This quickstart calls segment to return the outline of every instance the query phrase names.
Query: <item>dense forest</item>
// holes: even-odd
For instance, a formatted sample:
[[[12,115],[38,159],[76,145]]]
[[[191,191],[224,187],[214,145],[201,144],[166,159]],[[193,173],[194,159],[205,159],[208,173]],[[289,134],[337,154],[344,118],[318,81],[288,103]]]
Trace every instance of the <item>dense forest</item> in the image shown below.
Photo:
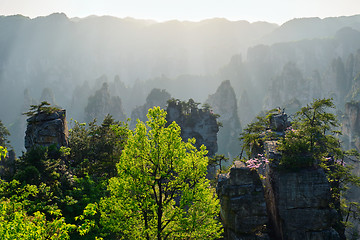
[[[357,239],[359,230],[359,169],[358,152],[360,148],[360,15],[346,17],[293,19],[281,25],[264,22],[230,21],[223,19],[210,19],[199,22],[177,21],[159,22],[126,18],[104,17],[68,18],[65,14],[57,13],[32,19],[21,15],[0,17],[0,102],[1,212],[0,235],[10,239],[215,239],[230,237],[230,227],[221,224],[219,213],[225,200],[217,198],[215,186],[221,174],[230,175],[228,167],[237,162],[259,175],[264,187],[266,182],[265,165],[278,164],[274,170],[296,172],[304,168],[322,169],[327,179],[330,211],[335,210],[337,220],[329,225],[332,239]],[[282,155],[278,162],[272,162],[267,144],[273,141]],[[280,130],[273,126],[276,117],[286,114],[290,123]],[[257,227],[251,234],[269,231],[270,239],[276,239],[277,230],[269,230],[264,231]],[[57,122],[37,130],[37,123],[47,120]]]

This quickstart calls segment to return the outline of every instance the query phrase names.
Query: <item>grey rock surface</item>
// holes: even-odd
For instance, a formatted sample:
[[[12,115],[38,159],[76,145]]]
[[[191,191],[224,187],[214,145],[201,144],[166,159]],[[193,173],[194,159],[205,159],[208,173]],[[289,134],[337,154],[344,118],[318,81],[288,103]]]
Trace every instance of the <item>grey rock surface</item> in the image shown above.
[[[25,140],[25,145],[26,151],[37,145],[44,146],[49,146],[54,144],[58,147],[64,146],[68,146],[68,130],[66,118],[66,112],[63,108],[63,110],[58,111],[51,114],[43,113],[37,114],[27,119],[28,124],[27,126]]]
[[[174,120],[181,128],[181,136],[184,141],[186,141],[190,138],[195,138],[196,140],[195,146],[198,148],[202,145],[206,146],[208,152],[207,156],[211,157],[214,156],[218,149],[217,138],[217,134],[219,130],[219,127],[217,123],[216,117],[210,110],[194,109],[190,113],[184,114],[181,105],[174,102],[170,102],[167,109],[167,124],[171,124]]]
[[[330,208],[331,199],[330,190],[330,186],[323,169],[303,169],[296,172],[287,172],[274,169],[268,166],[266,173],[265,188],[265,197],[267,204],[268,211],[270,215],[270,221],[275,233],[276,239],[286,240],[291,239],[303,239],[336,240],[340,239],[339,234],[332,228],[338,220],[338,215],[335,209]]]
[[[220,176],[217,188],[217,193],[220,199],[221,209],[220,215],[225,229],[225,239],[247,239],[245,240],[270,239],[266,231],[266,226],[268,222],[268,217],[267,215],[263,189],[259,176],[256,171],[253,171],[238,162],[234,167],[231,168],[229,173]]]

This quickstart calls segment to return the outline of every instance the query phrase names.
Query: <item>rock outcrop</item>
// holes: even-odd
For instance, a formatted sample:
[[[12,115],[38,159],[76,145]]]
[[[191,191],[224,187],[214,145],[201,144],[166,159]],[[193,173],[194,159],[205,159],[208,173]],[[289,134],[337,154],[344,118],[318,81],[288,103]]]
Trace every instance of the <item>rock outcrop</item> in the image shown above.
[[[217,193],[220,199],[221,207],[220,217],[224,225],[224,235],[225,239],[234,240],[262,240],[269,239],[267,232],[266,234],[268,220],[263,189],[261,181],[256,171],[252,171],[243,164],[237,161],[231,169],[229,173],[220,175],[217,187]]]
[[[270,218],[270,223],[274,232],[275,239],[284,240],[290,239],[313,240],[317,239],[322,240],[340,240],[339,234],[335,231],[333,227],[339,219],[337,212],[335,209],[329,207],[331,201],[330,186],[326,176],[322,169],[305,169],[295,172],[284,172],[279,171],[275,168],[268,166],[266,173],[265,184],[265,197]]]
[[[264,136],[259,148],[252,151],[256,153],[253,157],[257,157],[257,153],[273,160],[269,163],[264,163],[256,167],[256,171],[245,167],[234,166],[228,175],[220,175],[218,182],[217,190],[221,205],[221,218],[224,225],[226,239],[265,239],[288,240],[341,240],[340,234],[334,229],[339,225],[340,217],[335,209],[330,207],[332,202],[330,184],[323,169],[315,166],[296,170],[285,170],[278,165],[281,155],[277,148],[277,140],[283,136],[285,131],[290,125],[286,114],[279,109],[279,114],[274,115],[270,118],[269,127],[262,135],[273,136],[269,139]],[[262,184],[258,174],[264,175]],[[267,228],[262,227],[267,224]]]
[[[219,145],[218,153],[226,156],[233,157],[239,154],[239,143],[238,139],[240,134],[242,130],[237,110],[238,109],[236,96],[233,88],[229,80],[226,80],[221,83],[216,92],[208,97],[206,103],[210,105],[214,113],[221,116],[217,119],[223,126],[219,129],[218,138],[218,147]]]
[[[91,122],[94,118],[102,122],[105,116],[109,114],[113,116],[115,120],[122,121],[126,120],[126,116],[123,110],[122,106],[122,102],[119,96],[110,96],[109,86],[107,82],[104,82],[101,89],[97,90],[94,95],[88,98],[88,103],[85,109],[85,117],[87,122]]]
[[[30,150],[33,147],[38,145],[43,146],[49,146],[54,144],[58,147],[64,146],[68,146],[68,130],[66,118],[66,110],[63,109],[50,114],[43,112],[35,115],[27,119],[28,124],[27,126],[25,140],[25,146],[26,150]]]
[[[205,145],[208,151],[207,156],[214,156],[218,149],[217,140],[217,135],[219,128],[217,121],[217,117],[209,110],[203,109],[199,109],[196,107],[191,107],[188,109],[184,109],[184,105],[180,102],[173,100],[175,101],[169,101],[167,109],[167,124],[171,124],[174,120],[181,128],[181,138],[185,141],[190,138],[195,138],[196,142],[195,146],[198,148],[203,144]],[[188,101],[191,102],[191,99]]]
[[[162,90],[155,88],[149,93],[149,94],[146,99],[146,103],[145,104],[134,109],[131,114],[130,128],[135,128],[138,119],[143,122],[147,122],[147,118],[146,116],[148,112],[149,109],[155,106],[158,106],[163,109],[167,106],[167,102],[171,97],[171,96],[166,90]]]

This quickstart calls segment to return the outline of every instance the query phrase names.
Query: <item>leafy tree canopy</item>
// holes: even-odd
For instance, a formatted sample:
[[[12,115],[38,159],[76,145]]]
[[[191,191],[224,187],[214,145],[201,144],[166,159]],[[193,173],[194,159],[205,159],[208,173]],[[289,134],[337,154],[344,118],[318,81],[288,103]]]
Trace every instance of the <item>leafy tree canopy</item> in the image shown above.
[[[89,173],[90,176],[101,177],[112,177],[116,175],[116,167],[115,165],[119,158],[127,138],[128,127],[127,123],[116,121],[113,119],[111,115],[107,115],[100,126],[95,119],[87,125],[83,123],[76,122],[73,128],[69,132],[70,161],[70,165],[77,176],[82,177]]]
[[[45,101],[44,101],[37,105],[32,105],[30,106],[30,110],[27,112],[23,113],[23,115],[30,117],[43,113],[50,114],[54,113],[62,109],[52,106],[50,107],[51,104]]]
[[[110,179],[108,187],[111,196],[102,199],[99,205],[99,209],[101,216],[100,223],[106,228],[117,234],[119,238],[136,239],[215,239],[221,236],[221,226],[217,219],[219,208],[219,202],[213,190],[209,185],[209,181],[205,179],[208,160],[205,156],[207,151],[203,145],[199,151],[194,146],[194,139],[184,143],[180,136],[180,127],[174,122],[166,127],[165,112],[158,107],[149,110],[148,115],[149,121],[145,124],[139,121],[134,131],[128,130],[128,139],[117,166],[118,176]]]

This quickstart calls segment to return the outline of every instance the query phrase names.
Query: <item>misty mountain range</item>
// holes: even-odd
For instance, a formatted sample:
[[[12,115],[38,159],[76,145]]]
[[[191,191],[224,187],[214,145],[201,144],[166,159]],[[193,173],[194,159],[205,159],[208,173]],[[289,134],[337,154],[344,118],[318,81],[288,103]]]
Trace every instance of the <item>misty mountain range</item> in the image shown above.
[[[133,109],[144,104],[148,95],[153,88],[165,89],[172,97],[186,100],[191,97],[196,101],[204,103],[210,94],[214,94],[222,81],[229,79],[237,97],[238,114],[242,125],[248,123],[255,114],[262,110],[294,102],[299,105],[305,104],[314,97],[334,97],[339,108],[342,109],[353,80],[360,71],[360,15],[322,19],[316,18],[293,19],[280,26],[265,22],[229,21],[225,19],[211,19],[198,22],[176,21],[160,22],[127,18],[123,19],[107,16],[69,19],[66,15],[57,13],[49,16],[32,19],[21,16],[0,16],[0,118],[12,132],[12,145],[20,151],[25,121],[21,113],[27,110],[29,105],[46,99],[68,110],[68,118],[85,121],[85,109],[89,98],[102,88],[103,82],[109,82],[108,90],[112,97],[118,97],[117,106],[121,104],[126,117],[130,117]]]

